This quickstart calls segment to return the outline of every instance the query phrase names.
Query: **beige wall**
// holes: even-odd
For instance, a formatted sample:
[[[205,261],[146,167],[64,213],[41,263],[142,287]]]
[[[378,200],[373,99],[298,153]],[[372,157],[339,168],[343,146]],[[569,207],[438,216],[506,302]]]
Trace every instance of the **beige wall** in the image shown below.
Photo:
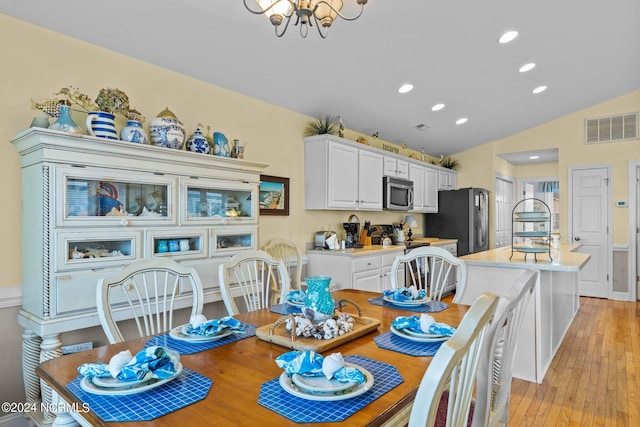
[[[589,165],[610,165],[612,169],[612,202],[628,199],[628,160],[640,160],[640,144],[639,140],[588,145],[584,143],[584,119],[640,111],[640,90],[625,95],[571,114],[517,134],[470,149],[455,155],[460,161],[459,186],[473,186],[493,189],[494,173],[499,173],[515,178],[529,178],[539,176],[558,176],[561,196],[560,211],[561,234],[565,239],[568,229],[568,205],[565,198],[568,193],[568,176],[570,167]],[[559,162],[528,166],[522,165],[509,165],[495,154],[545,149],[559,148]],[[628,244],[628,209],[612,206],[613,244]],[[489,241],[493,242],[493,235]]]

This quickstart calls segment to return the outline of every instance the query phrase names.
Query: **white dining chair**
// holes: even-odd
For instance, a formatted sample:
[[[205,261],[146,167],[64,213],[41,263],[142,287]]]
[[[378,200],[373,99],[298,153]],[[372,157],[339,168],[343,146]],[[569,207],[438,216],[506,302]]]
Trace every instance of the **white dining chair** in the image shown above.
[[[473,304],[463,318],[452,337],[441,345],[428,367],[421,381],[413,404],[408,423],[408,427],[441,426],[461,427],[468,425],[475,377],[480,352],[486,333],[494,315],[498,302],[498,297],[491,293],[483,293]]]
[[[223,299],[227,312],[231,316],[241,313],[236,303],[234,293],[240,293],[244,302],[245,307],[248,312],[266,308],[271,305],[271,294],[275,288],[279,290],[278,297],[274,299],[279,303],[283,303],[289,290],[290,283],[289,276],[283,261],[277,261],[266,252],[261,250],[245,250],[235,255],[228,261],[219,266],[219,283]],[[272,282],[277,281],[277,285]]]
[[[203,289],[201,281],[195,269],[181,265],[170,258],[144,258],[136,260],[125,266],[116,274],[98,280],[96,291],[97,314],[106,336],[111,344],[125,340],[119,325],[122,321],[133,318],[140,337],[152,335],[170,330],[173,326],[174,309],[191,307],[191,315],[201,314],[203,307]]]
[[[391,269],[391,288],[398,288],[415,286],[419,289],[425,289],[432,300],[441,300],[446,287],[450,281],[455,280],[457,289],[464,289],[467,278],[467,269],[464,261],[452,255],[448,250],[435,246],[423,246],[412,249],[408,253],[395,257]],[[399,283],[399,278],[404,281]]]
[[[289,240],[281,238],[273,238],[263,248],[263,250],[270,254],[275,260],[283,261],[288,273],[290,281],[290,290],[300,290],[302,284],[301,280],[302,270],[302,253],[299,247],[293,242]],[[281,291],[275,287],[272,291],[272,296],[276,296]],[[274,284],[278,285],[278,282],[274,280]]]
[[[536,271],[526,270],[513,285],[506,296],[500,297],[494,320],[487,333],[487,337],[479,358],[479,365],[476,377],[476,396],[472,427],[480,427],[501,425],[506,426],[508,422],[511,382],[512,384],[513,365],[518,336],[526,308],[534,291],[538,276]]]

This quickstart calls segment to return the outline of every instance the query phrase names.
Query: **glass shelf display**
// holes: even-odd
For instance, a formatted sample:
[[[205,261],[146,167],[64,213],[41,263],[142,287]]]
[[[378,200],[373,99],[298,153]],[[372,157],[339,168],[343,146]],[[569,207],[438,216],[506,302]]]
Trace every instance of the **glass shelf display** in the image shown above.
[[[544,201],[534,198],[526,198],[516,204],[513,209],[512,214],[512,250],[510,260],[515,252],[525,253],[525,261],[528,253],[532,253],[537,262],[537,254],[546,253],[552,261],[551,250],[551,212],[549,207]]]
[[[61,251],[57,255],[58,262],[57,267],[58,271],[73,269],[98,268],[113,265],[121,265],[139,257],[139,244],[140,234],[136,232],[112,232],[108,234],[93,232],[57,232],[57,239],[64,243],[57,248]]]
[[[172,191],[175,181],[171,178],[160,178],[156,180],[150,180],[148,176],[136,180],[136,174],[127,174],[126,179],[117,179],[112,177],[100,176],[99,172],[83,171],[87,174],[81,176],[76,170],[60,170],[58,188],[62,188],[64,193],[64,202],[60,214],[62,223],[66,225],[81,221],[121,221],[125,220],[146,221],[172,221],[173,214]]]
[[[201,258],[207,256],[207,229],[185,229],[180,231],[156,230],[146,231],[146,256],[168,256],[172,258]]]
[[[238,227],[234,230],[214,231],[213,235],[212,248],[213,254],[220,254],[228,252],[234,252],[245,249],[256,249],[256,233],[257,231],[255,227]]]
[[[205,182],[190,183],[190,182],[186,184],[186,190],[182,193],[186,195],[186,221],[204,221],[211,222],[210,219],[218,219],[220,223],[236,220],[240,221],[255,220],[256,216],[256,191],[257,185],[245,184],[240,184],[236,183],[228,188],[213,184],[210,186]]]

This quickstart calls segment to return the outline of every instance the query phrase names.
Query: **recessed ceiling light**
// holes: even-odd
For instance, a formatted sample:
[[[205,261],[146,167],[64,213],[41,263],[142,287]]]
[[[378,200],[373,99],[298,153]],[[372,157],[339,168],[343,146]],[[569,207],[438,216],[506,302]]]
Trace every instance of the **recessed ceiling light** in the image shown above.
[[[455,121],[457,122],[454,122],[458,125],[466,123],[468,120],[468,118],[461,118]]]
[[[535,67],[537,65],[534,63],[530,63],[523,65],[519,70],[519,72],[523,73],[529,71]]]
[[[539,156],[529,156],[529,159],[533,160],[535,159],[539,159]]]
[[[432,111],[438,111],[444,108],[446,104],[440,103],[438,104],[437,104],[432,107]]]
[[[499,43],[503,44],[508,43],[515,39],[518,35],[517,31],[512,30],[504,33],[498,40]]]
[[[409,83],[404,83],[406,84],[401,85],[399,89],[398,90],[399,93],[406,93],[411,91],[414,87],[413,85]]]
[[[536,88],[532,91],[532,93],[537,94],[542,92],[546,90],[547,88],[548,87],[543,85]]]

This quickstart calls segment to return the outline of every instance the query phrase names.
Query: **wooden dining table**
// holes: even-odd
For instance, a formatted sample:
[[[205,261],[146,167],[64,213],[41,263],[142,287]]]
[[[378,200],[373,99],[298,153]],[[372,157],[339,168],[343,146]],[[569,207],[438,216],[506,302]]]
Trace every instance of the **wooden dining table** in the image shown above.
[[[212,386],[204,399],[150,421],[140,422],[105,422],[90,409],[80,414],[87,424],[135,427],[139,426],[244,425],[282,426],[299,424],[257,403],[262,385],[279,377],[283,371],[275,362],[276,357],[292,350],[253,336],[194,354],[181,354],[180,359],[183,366],[213,380]],[[381,321],[378,329],[326,351],[324,355],[339,352],[344,356],[361,356],[394,366],[403,378],[402,382],[341,422],[325,422],[317,424],[325,427],[341,425],[370,426],[384,425],[409,408],[414,399],[420,382],[433,357],[414,356],[378,347],[373,338],[388,331],[395,317],[417,314],[407,310],[389,306],[372,305],[368,300],[381,294],[359,290],[348,289],[333,291],[334,299],[350,299],[361,307],[364,315]],[[127,349],[134,353],[142,349],[148,341],[148,336],[59,357],[45,362],[37,367],[36,372],[53,390],[64,401],[76,408],[82,408],[82,402],[66,386],[79,376],[77,369],[83,363],[108,363],[112,356]],[[453,304],[450,296],[442,300],[450,306],[442,311],[430,314],[438,321],[457,326],[468,309],[466,305]],[[266,309],[234,316],[245,323],[260,326],[271,324],[283,316]],[[347,306],[345,310],[357,315],[353,307]]]

